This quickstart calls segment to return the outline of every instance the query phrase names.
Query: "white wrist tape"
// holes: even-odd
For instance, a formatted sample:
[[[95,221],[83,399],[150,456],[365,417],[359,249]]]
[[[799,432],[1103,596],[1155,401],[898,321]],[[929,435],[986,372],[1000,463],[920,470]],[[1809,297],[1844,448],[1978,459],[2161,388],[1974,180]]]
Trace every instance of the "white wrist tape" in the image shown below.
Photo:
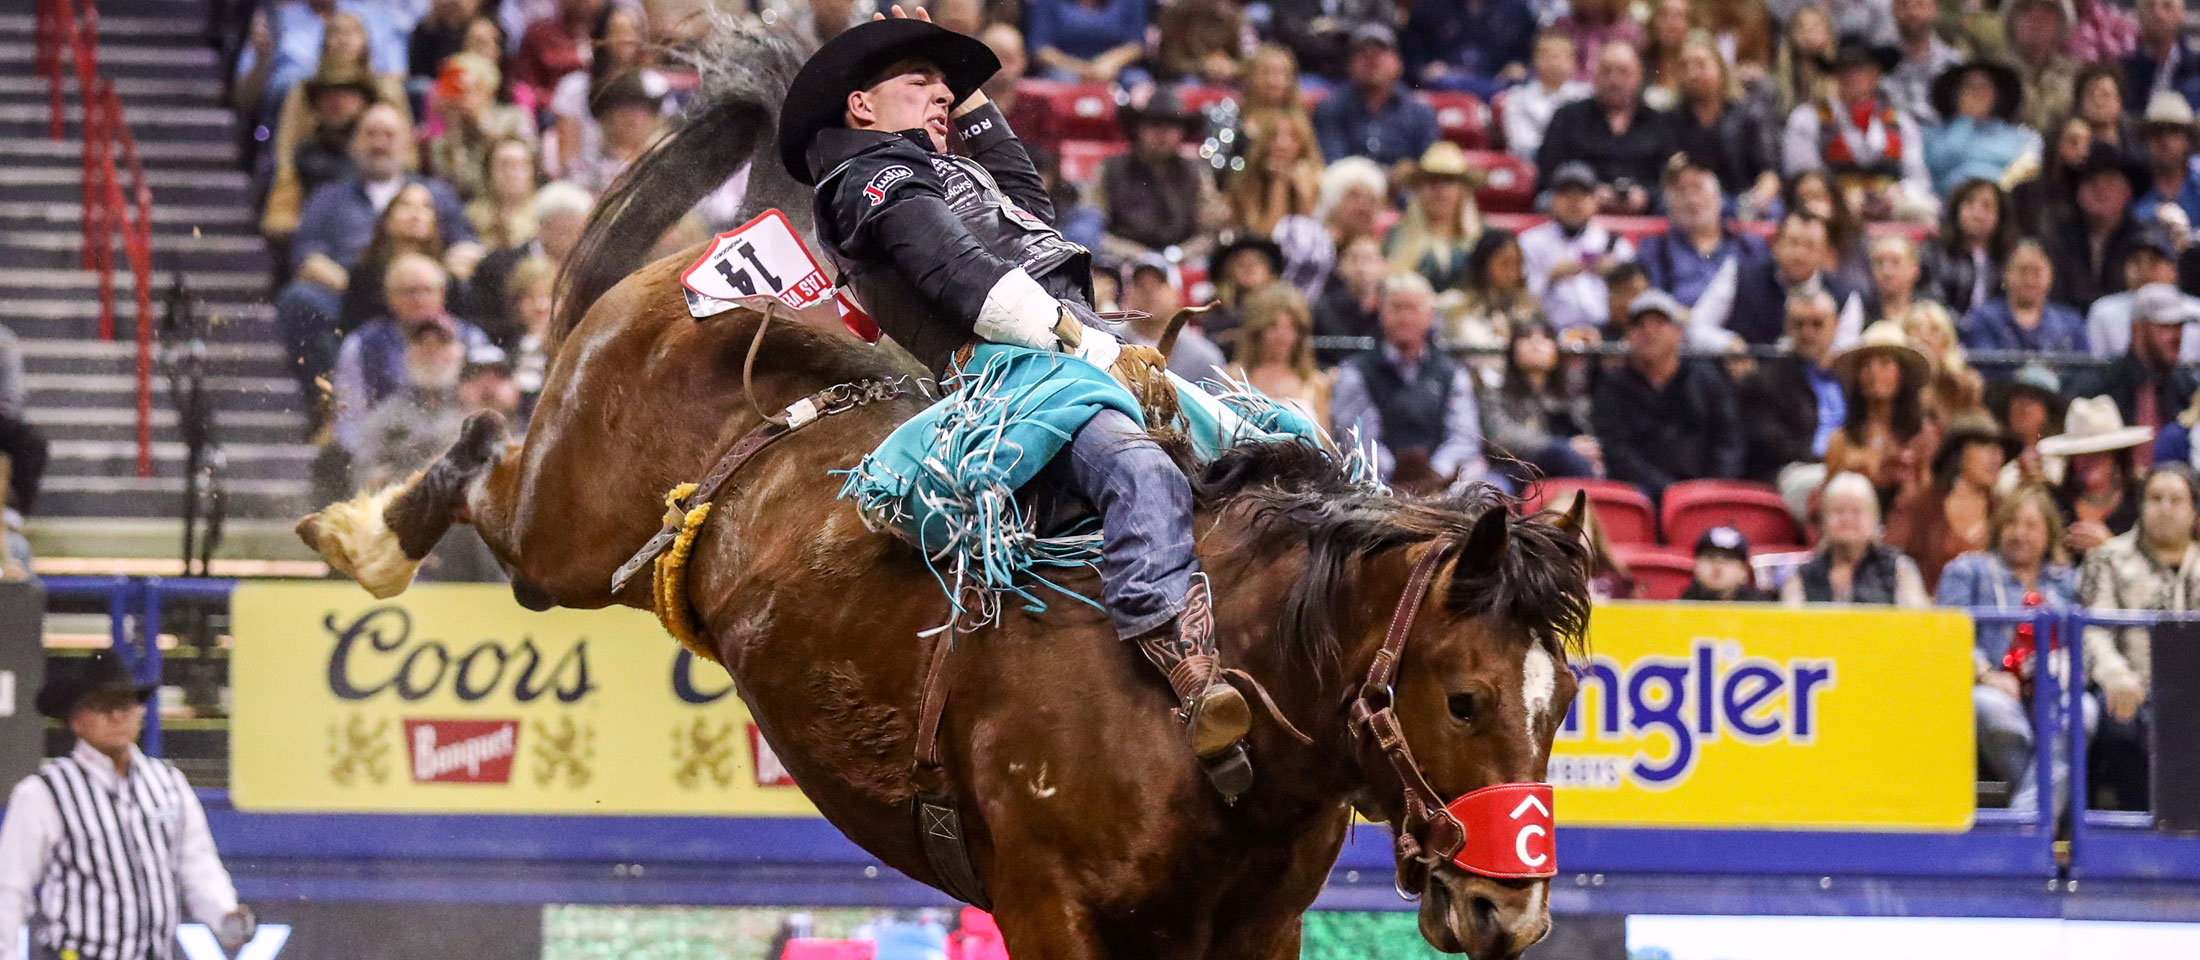
[[[1021,268],[1017,268],[1002,277],[988,293],[974,324],[974,331],[987,341],[1054,351],[1060,345],[1054,329],[1061,312],[1060,303]]]
[[[1087,325],[1081,332],[1083,341],[1077,351],[1078,356],[1104,371],[1111,369],[1120,355],[1122,347],[1120,340],[1111,333]]]

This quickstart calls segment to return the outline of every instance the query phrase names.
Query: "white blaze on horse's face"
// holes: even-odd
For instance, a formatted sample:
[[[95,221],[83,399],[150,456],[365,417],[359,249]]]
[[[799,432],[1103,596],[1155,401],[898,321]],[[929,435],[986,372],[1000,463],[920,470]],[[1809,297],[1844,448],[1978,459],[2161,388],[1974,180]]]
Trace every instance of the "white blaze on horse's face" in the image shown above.
[[[1555,660],[1540,643],[1530,650],[1523,663],[1523,676],[1522,693],[1527,734],[1531,742],[1535,741],[1544,715],[1550,707],[1556,692],[1557,681]]]

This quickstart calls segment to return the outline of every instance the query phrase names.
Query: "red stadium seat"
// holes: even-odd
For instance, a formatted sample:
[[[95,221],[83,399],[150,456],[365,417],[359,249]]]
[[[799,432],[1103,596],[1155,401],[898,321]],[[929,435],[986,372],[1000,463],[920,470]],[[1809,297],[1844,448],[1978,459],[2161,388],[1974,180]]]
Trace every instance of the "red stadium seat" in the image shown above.
[[[868,941],[839,939],[797,938],[787,942],[778,960],[873,960],[876,954],[876,945]]]
[[[1566,478],[1546,480],[1531,486],[1521,508],[1524,514],[1547,507],[1558,508],[1569,503],[1569,497],[1575,490],[1587,493],[1596,520],[1611,543],[1656,544],[1656,519],[1649,498],[1631,485],[1620,481]]]
[[[1208,108],[1222,101],[1234,98],[1236,94],[1231,89],[1224,87],[1186,85],[1178,87],[1177,92],[1186,108],[1196,113],[1202,113]]]
[[[1060,135],[1066,140],[1104,140],[1121,138],[1122,134],[1116,119],[1116,101],[1111,88],[1101,84],[1072,84],[1028,79],[1019,83],[1019,95],[1044,101],[1048,106]]]
[[[1458,92],[1430,92],[1422,95],[1436,111],[1441,137],[1468,149],[1481,149],[1489,145],[1489,110],[1480,98],[1470,93]]]
[[[1661,518],[1666,542],[1676,548],[1690,548],[1705,529],[1730,525],[1749,539],[1753,553],[1794,549],[1805,542],[1804,534],[1778,493],[1769,485],[1729,480],[1695,480],[1676,483],[1666,488]]]
[[[1652,545],[1615,543],[1612,548],[1615,560],[1627,567],[1636,587],[1635,599],[1650,600],[1677,600],[1693,579],[1693,557],[1674,548]]]
[[[1105,158],[1125,154],[1128,150],[1128,143],[1118,140],[1097,141],[1093,140],[1065,140],[1058,147],[1059,174],[1067,182],[1082,184],[1090,183],[1097,176],[1100,165]]]
[[[1536,192],[1536,171],[1533,165],[1503,152],[1480,150],[1467,151],[1468,168],[1484,171],[1486,179],[1484,184],[1476,193],[1477,206],[1485,212],[1525,212],[1532,211]]]

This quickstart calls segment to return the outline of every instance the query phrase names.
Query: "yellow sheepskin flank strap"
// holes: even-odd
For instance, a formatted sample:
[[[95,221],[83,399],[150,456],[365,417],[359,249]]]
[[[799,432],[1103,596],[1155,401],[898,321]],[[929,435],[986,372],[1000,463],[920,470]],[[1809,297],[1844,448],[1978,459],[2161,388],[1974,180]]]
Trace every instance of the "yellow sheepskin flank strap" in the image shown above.
[[[680,529],[673,543],[654,560],[653,607],[661,625],[684,647],[697,656],[712,662],[718,662],[718,653],[702,638],[702,627],[695,619],[689,606],[686,579],[686,565],[702,525],[711,511],[711,502],[698,504],[682,513],[680,503],[699,489],[696,483],[683,483],[670,490],[665,497],[668,525],[677,520]]]

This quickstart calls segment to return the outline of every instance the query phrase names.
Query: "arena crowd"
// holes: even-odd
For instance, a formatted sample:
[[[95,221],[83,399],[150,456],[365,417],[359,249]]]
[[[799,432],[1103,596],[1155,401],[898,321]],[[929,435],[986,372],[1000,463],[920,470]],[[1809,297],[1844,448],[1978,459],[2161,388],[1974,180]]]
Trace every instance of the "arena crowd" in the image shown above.
[[[1673,484],[1721,478],[1777,490],[1808,537],[1777,595],[1757,590],[1747,536],[1721,527],[1694,543],[1696,598],[2183,610],[2200,591],[2191,430],[2200,419],[2200,253],[2192,226],[2200,217],[2200,58],[2176,0],[1714,0],[931,0],[932,19],[990,44],[1007,67],[988,87],[1053,181],[1064,232],[1094,252],[1099,308],[1150,313],[1126,332],[1149,343],[1181,304],[1216,301],[1173,354],[1174,369],[1295,400],[1347,442],[1366,444],[1393,487],[1431,493],[1485,480],[1520,492],[1534,476],[1622,481],[1655,504]],[[553,283],[599,193],[669,125],[695,81],[684,60],[706,0],[292,0],[264,3],[238,47],[233,99],[265,200],[259,218],[278,267],[271,297],[323,455],[322,492],[330,498],[417,470],[479,409],[524,419],[542,386]],[[2148,667],[2143,630],[2085,637],[2098,695],[2098,786],[2125,806],[2144,802]],[[1982,763],[2026,794],[2030,631],[1985,629],[1977,657]],[[768,0],[719,8],[813,44],[872,16],[869,0]],[[671,251],[732,226],[746,183],[737,176],[664,242]],[[1600,548],[1600,589],[1617,598],[1638,590],[1622,558]],[[459,578],[482,565],[454,559],[440,575]]]

